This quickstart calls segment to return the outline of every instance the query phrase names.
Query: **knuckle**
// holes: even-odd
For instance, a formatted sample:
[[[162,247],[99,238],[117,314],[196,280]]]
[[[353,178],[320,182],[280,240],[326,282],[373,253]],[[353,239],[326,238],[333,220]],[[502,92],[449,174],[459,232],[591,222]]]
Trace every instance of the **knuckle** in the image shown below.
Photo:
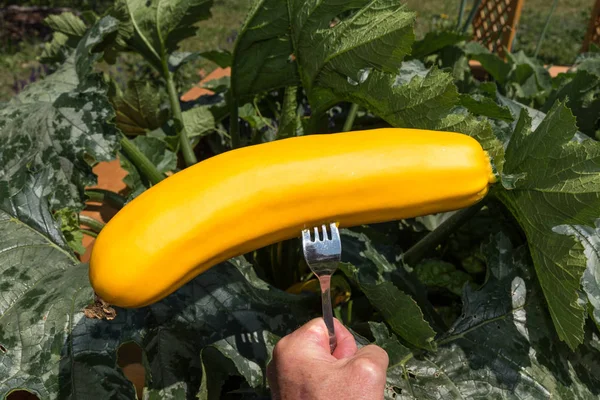
[[[286,350],[289,346],[289,339],[286,335],[286,337],[281,338],[276,344],[273,349],[273,353],[272,358],[276,360],[281,358],[287,353]]]
[[[356,360],[354,367],[354,373],[361,377],[368,382],[374,383],[386,380],[386,373],[385,369],[381,367],[381,364],[371,359],[367,358],[361,358]]]

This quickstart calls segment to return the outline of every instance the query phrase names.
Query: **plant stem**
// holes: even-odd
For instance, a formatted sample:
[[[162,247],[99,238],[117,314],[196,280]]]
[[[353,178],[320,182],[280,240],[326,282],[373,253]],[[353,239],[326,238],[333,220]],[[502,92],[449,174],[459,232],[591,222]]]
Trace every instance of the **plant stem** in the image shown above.
[[[357,104],[353,103],[350,109],[344,124],[343,127],[343,131],[346,132],[351,130],[359,107]]]
[[[463,35],[467,33],[468,29],[471,24],[478,9],[480,5],[482,0],[475,0],[474,5],[469,14],[467,20],[463,26],[461,33],[463,34]]]
[[[458,19],[456,27],[457,32],[459,30],[462,24],[462,21],[464,16],[464,12],[467,0],[461,0],[460,6],[459,8]]]
[[[239,130],[238,104],[237,100],[230,96],[230,133],[232,144],[233,149],[239,148],[241,145]]]
[[[547,29],[549,25],[551,18],[556,7],[558,2],[558,0],[554,0],[551,8],[549,13],[548,14],[542,31],[537,43],[535,51],[533,57],[537,57],[539,52],[541,48],[542,43],[545,37]]]
[[[403,261],[409,265],[415,265],[423,258],[426,253],[434,248],[464,223],[475,215],[483,206],[485,202],[481,201],[470,207],[461,210],[454,214],[409,249],[403,254]]]
[[[85,189],[85,194],[89,200],[97,202],[105,202],[109,205],[117,209],[120,209],[124,207],[127,201],[124,197],[114,192],[102,189],[95,189]]]
[[[188,167],[197,163],[198,161],[194,152],[187,134],[183,120],[181,108],[174,80],[173,75],[169,69],[166,57],[163,57],[162,61],[163,71],[163,76],[167,83],[168,95],[174,123],[176,131],[179,136],[180,145],[183,157],[185,162]]]
[[[135,144],[123,135],[122,136],[120,142],[122,148],[125,154],[139,171],[154,185],[158,183],[166,177],[161,173],[151,161],[147,158],[145,154],[140,151]]]
[[[90,230],[84,229],[79,230],[84,234],[91,237],[96,238],[98,235],[98,233]]]
[[[88,226],[93,231],[97,233],[98,233],[104,228],[105,224],[95,219],[82,214],[79,215],[79,220],[81,224]]]

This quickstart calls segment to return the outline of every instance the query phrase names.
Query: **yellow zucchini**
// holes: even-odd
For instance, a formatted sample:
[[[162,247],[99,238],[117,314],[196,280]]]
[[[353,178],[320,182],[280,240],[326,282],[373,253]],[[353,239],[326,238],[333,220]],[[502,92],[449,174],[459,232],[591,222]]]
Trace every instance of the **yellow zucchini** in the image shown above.
[[[336,222],[343,227],[394,220],[459,209],[472,205],[484,197],[494,177],[488,155],[474,138],[458,133],[393,128],[303,136],[233,150],[208,159],[175,174],[138,196],[113,217],[100,233],[93,247],[90,263],[90,281],[97,294],[111,304],[124,307],[141,307],[162,299],[202,272],[220,262],[270,244],[300,235],[301,229],[325,223]]]

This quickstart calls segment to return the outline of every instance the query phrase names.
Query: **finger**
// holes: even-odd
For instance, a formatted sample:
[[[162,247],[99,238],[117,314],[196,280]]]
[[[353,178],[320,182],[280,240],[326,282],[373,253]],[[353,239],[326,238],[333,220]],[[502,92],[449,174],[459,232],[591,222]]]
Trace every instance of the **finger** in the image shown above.
[[[337,341],[337,345],[332,355],[338,359],[342,359],[352,357],[357,351],[357,345],[354,337],[350,331],[338,320],[334,318],[334,327]]]
[[[305,354],[310,353],[314,355],[318,354],[331,357],[328,332],[325,324],[322,318],[315,318],[302,326],[284,338],[285,340],[284,346],[286,352],[296,353],[296,352]]]

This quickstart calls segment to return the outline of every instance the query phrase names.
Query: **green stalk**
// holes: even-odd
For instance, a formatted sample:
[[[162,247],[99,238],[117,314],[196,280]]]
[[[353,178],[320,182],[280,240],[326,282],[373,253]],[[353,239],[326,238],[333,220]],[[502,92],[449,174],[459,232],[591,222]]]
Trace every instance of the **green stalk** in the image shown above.
[[[404,262],[405,263],[412,266],[417,264],[425,255],[425,254],[433,249],[458,228],[475,215],[483,206],[485,202],[481,201],[470,207],[463,209],[454,214],[404,253],[402,257]]]
[[[81,224],[88,226],[91,230],[97,233],[98,233],[104,228],[105,224],[92,218],[85,215],[80,214],[79,216],[79,220]]]
[[[179,99],[172,74],[168,66],[167,58],[163,57],[162,61],[163,71],[163,76],[167,83],[168,95],[171,109],[176,131],[179,136],[180,146],[184,160],[187,166],[191,166],[197,163],[198,161],[194,152],[187,134],[183,120]]]
[[[357,104],[353,103],[350,109],[344,124],[343,127],[343,131],[346,132],[351,130],[359,107]]]
[[[480,5],[482,0],[475,0],[474,5],[469,14],[467,20],[463,26],[461,34],[466,34],[469,28]]]
[[[551,18],[556,7],[558,2],[558,0],[554,0],[550,11],[547,16],[542,32],[538,40],[534,54],[534,57],[537,57],[539,52],[541,48],[542,43],[545,37],[547,29],[549,25]]]
[[[464,12],[467,0],[461,0],[460,6],[459,8],[458,19],[456,27],[457,32],[459,30],[461,25],[462,25],[462,21],[464,16]]]
[[[84,229],[79,230],[84,234],[91,237],[96,238],[98,235],[98,233],[90,230]]]
[[[122,135],[120,142],[122,149],[125,154],[139,171],[154,185],[158,183],[166,177],[161,173],[151,161],[147,158],[145,154],[140,151],[134,143]]]
[[[237,100],[230,96],[230,133],[232,144],[233,149],[239,148],[241,145],[239,130],[238,104]]]
[[[124,197],[114,192],[102,189],[95,189],[85,189],[85,194],[89,200],[96,202],[105,203],[117,209],[120,209],[124,207],[127,201]]]

